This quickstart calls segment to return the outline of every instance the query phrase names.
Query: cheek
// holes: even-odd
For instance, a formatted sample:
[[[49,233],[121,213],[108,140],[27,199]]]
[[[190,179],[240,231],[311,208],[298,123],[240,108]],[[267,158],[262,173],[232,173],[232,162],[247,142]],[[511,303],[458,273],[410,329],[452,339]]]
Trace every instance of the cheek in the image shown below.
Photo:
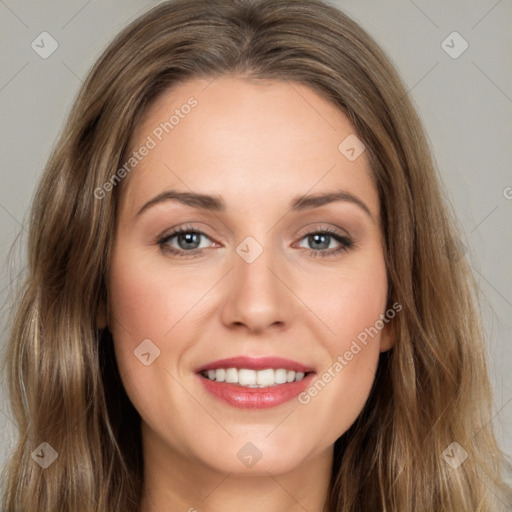
[[[179,305],[187,302],[187,288],[176,287],[150,265],[146,265],[143,257],[139,254],[134,258],[134,252],[124,251],[120,248],[113,254],[109,285],[110,329],[112,333],[117,363],[127,391],[132,401],[143,403],[148,400],[137,400],[139,394],[146,396],[155,396],[155,390],[160,388],[151,379],[161,379],[158,369],[166,357],[165,336],[179,320],[183,306]],[[171,292],[174,288],[178,293]],[[178,338],[175,344],[179,344]]]
[[[375,251],[368,251],[360,257],[347,260],[347,264],[336,272],[326,276],[318,276],[315,288],[308,286],[307,299],[312,309],[323,322],[326,328],[324,339],[332,356],[336,356],[343,353],[350,348],[352,341],[358,338],[364,340],[366,329],[370,329],[380,318],[381,314],[385,313],[388,289],[386,268],[383,256],[379,249],[375,247]],[[371,345],[378,345],[378,335],[372,337],[376,342]]]
[[[308,430],[314,438],[318,439],[317,446],[322,449],[331,444],[351,427],[363,409],[368,398],[373,384],[378,363],[378,351],[362,347],[360,352],[356,353],[350,361],[342,355],[317,375],[317,379],[299,396],[299,401],[305,409],[305,415],[310,423]]]
[[[165,267],[159,267],[141,251],[119,246],[118,251],[113,253],[109,284],[110,329],[114,342],[115,355],[124,387],[132,403],[146,421],[161,416],[162,404],[166,404],[172,409],[177,410],[183,406],[184,399],[178,385],[174,389],[174,393],[168,394],[169,385],[174,383],[171,376],[177,376],[181,355],[187,351],[188,337],[182,333],[187,324],[185,315],[197,301],[198,293],[204,294],[204,287],[194,282],[185,282],[179,275],[165,273]],[[172,339],[172,351],[169,350],[169,343]]]
[[[144,254],[132,251],[133,257],[114,256],[109,284],[111,317],[119,340],[128,338],[139,342],[147,338],[163,340],[184,315],[205,292],[206,284],[193,280],[180,278],[179,273],[172,273],[166,272],[165,266],[159,267],[155,265],[151,258],[144,259]]]
[[[109,284],[110,330],[113,336],[115,353],[121,375],[126,376],[125,387],[132,401],[142,403],[147,402],[147,396],[156,396],[153,389],[166,389],[170,377],[166,370],[173,375],[181,374],[183,360],[194,347],[190,340],[200,337],[201,331],[204,327],[195,315],[201,310],[200,301],[214,284],[217,277],[212,277],[211,272],[181,272],[170,268],[163,259],[155,258],[154,248],[134,247],[128,243],[119,245],[113,253]],[[136,357],[149,352],[151,364],[144,366],[145,360]],[[144,399],[138,400],[140,394]]]
[[[321,293],[309,293],[307,301],[311,308],[323,322],[325,334],[322,338],[325,351],[328,355],[316,378],[299,398],[299,402],[309,409],[308,418],[314,418],[314,425],[328,425],[329,435],[323,431],[330,440],[335,439],[349,428],[360,413],[369,395],[374,381],[380,353],[380,340],[385,323],[381,320],[386,311],[388,286],[385,264],[380,252],[376,250],[367,257],[362,257],[338,273],[335,278],[319,280],[317,288]]]

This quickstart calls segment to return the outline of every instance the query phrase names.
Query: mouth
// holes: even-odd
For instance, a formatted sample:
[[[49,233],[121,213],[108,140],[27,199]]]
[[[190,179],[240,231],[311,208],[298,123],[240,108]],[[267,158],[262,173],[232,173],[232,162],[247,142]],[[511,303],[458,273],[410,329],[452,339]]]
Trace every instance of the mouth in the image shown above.
[[[210,394],[234,407],[259,409],[277,406],[292,399],[304,390],[310,383],[315,373],[314,369],[300,363],[286,359],[273,357],[254,358],[246,357],[238,357],[211,362],[195,370],[204,387]]]

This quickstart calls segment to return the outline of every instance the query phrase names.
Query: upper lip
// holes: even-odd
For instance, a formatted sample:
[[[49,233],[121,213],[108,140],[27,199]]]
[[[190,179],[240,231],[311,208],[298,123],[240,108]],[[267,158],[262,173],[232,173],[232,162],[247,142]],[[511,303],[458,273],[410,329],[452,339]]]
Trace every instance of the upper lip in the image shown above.
[[[238,356],[229,358],[216,360],[205,364],[199,367],[195,370],[198,374],[203,371],[224,368],[231,368],[260,370],[272,368],[277,369],[281,368],[283,369],[306,373],[315,371],[314,369],[299,362],[284,358],[271,356],[260,357]]]

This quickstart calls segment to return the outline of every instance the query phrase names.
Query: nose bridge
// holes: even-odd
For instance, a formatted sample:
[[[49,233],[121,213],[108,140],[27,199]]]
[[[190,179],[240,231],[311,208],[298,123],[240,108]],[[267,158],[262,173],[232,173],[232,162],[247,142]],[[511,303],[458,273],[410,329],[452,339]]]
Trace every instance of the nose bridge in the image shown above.
[[[239,285],[240,291],[251,291],[254,297],[262,295],[268,300],[277,292],[278,284],[275,274],[270,270],[279,266],[277,261],[278,255],[272,247],[271,241],[271,234],[258,236],[260,242],[258,242],[255,237],[251,236],[246,237],[236,248],[236,255],[234,263],[234,270],[235,288]]]
[[[260,241],[256,240],[256,236],[247,236],[236,248],[233,264],[233,269],[227,307],[224,320],[230,323],[243,323],[252,329],[262,329],[276,322],[281,323],[286,321],[290,305],[290,293],[282,281],[286,281],[285,276],[279,276],[283,267],[279,263],[279,254],[273,247],[271,233],[265,233],[258,236]]]

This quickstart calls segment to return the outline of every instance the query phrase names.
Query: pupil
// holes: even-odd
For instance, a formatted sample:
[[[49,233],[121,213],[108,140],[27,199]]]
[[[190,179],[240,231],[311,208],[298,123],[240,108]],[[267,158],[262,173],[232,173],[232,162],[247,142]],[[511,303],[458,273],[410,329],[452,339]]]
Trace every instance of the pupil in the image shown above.
[[[311,237],[315,244],[318,240],[319,239],[326,239],[330,237],[328,235],[318,234],[314,234],[316,235],[311,235]],[[319,247],[322,249],[324,249],[328,247],[329,243],[324,241],[323,243],[323,247]],[[322,242],[320,242],[320,245],[322,245]]]
[[[195,245],[198,245],[198,239],[199,234],[197,233],[184,233],[186,234],[181,234],[180,239],[180,241],[184,239],[186,243],[190,243],[191,242],[195,244],[194,247],[195,249]],[[197,239],[193,241],[193,237],[196,237]],[[190,244],[189,247],[190,249]]]

